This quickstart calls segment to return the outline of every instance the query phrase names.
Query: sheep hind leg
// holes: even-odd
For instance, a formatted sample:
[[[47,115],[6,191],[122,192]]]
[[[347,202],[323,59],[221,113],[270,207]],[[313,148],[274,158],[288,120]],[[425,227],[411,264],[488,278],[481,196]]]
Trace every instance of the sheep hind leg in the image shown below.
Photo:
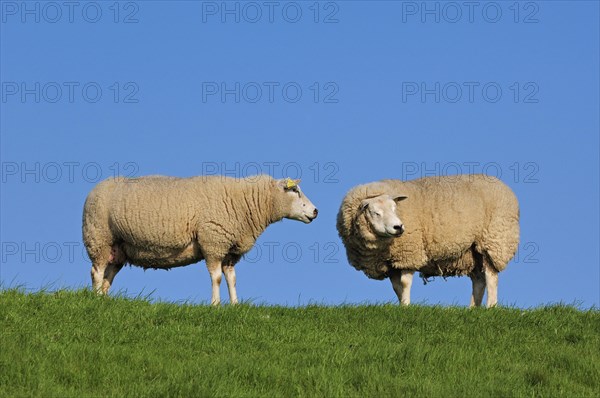
[[[125,263],[113,264],[115,263],[110,263],[106,268],[104,273],[104,277],[102,283],[102,293],[106,295],[111,286],[115,276],[121,270]]]
[[[107,266],[107,262],[98,261],[94,261],[91,270],[92,288],[96,293],[100,294],[104,293],[102,288],[103,284],[104,273]]]
[[[475,271],[469,275],[471,279],[472,283],[472,294],[470,303],[470,307],[477,307],[481,306],[485,289],[486,283],[485,276],[482,271],[478,270],[479,271]]]
[[[100,252],[100,253],[93,261],[91,272],[93,290],[100,294],[107,294],[116,274],[117,274],[126,262],[125,254],[119,246],[115,244]]]
[[[122,248],[117,244],[113,244],[111,247],[111,251],[108,263],[105,269],[103,277],[101,290],[103,294],[107,294],[117,273],[121,270],[124,265],[126,261],[126,256]]]
[[[487,308],[495,307],[497,304],[498,275],[498,271],[487,261],[484,261],[484,265],[485,281],[487,292],[487,302],[486,304]]]
[[[390,271],[389,277],[393,288],[399,300],[401,305],[406,306],[410,304],[410,292],[412,284],[413,276],[415,271],[409,270],[395,270]]]
[[[227,283],[230,300],[230,303],[234,305],[238,303],[236,288],[236,278],[234,266],[239,260],[241,256],[233,255],[229,255],[223,262],[222,267],[222,271],[225,277]]]
[[[483,256],[473,248],[472,254],[475,265],[474,270],[468,275],[471,279],[472,283],[472,292],[470,304],[470,307],[479,307],[482,303],[485,290],[486,284],[485,274],[483,270],[484,265]]]
[[[99,250],[93,252],[93,255],[90,255],[92,262],[91,274],[92,284],[92,288],[95,292],[99,294],[103,294],[103,283],[105,272],[112,258],[111,247],[107,246]]]

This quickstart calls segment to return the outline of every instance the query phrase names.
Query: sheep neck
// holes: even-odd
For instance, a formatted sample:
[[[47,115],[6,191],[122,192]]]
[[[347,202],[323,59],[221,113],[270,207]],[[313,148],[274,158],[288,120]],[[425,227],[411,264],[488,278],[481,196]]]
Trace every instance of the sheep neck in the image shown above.
[[[260,184],[256,182],[249,183],[249,188],[245,196],[245,209],[249,215],[246,219],[246,226],[256,240],[271,223],[278,221],[282,218],[278,219],[274,218],[273,203],[270,193],[269,187],[264,184]]]

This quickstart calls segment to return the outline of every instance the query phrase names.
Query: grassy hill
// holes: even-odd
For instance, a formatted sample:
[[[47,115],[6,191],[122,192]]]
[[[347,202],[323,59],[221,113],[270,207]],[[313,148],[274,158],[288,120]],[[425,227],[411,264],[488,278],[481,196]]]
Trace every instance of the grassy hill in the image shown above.
[[[98,297],[88,291],[64,291],[29,294],[13,289],[0,292],[0,396],[86,397],[115,396],[229,396],[252,397],[307,396],[346,397],[423,396],[428,397],[545,396],[597,396],[600,392],[600,312],[596,310],[581,311],[567,306],[552,306],[529,310],[499,308],[491,310],[428,306],[399,307],[394,305],[289,308],[245,305],[216,308],[127,299]]]

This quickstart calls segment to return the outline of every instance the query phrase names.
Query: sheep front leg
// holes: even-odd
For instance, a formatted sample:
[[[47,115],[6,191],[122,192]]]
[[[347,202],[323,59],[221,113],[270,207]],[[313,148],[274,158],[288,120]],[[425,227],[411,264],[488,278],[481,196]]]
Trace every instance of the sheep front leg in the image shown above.
[[[222,277],[221,260],[209,258],[207,258],[206,262],[209,273],[211,278],[212,284],[212,292],[211,305],[216,306],[220,304],[220,285]]]
[[[406,306],[410,304],[410,292],[412,284],[413,276],[415,271],[409,270],[392,270],[389,276],[394,290],[397,295],[401,305]]]

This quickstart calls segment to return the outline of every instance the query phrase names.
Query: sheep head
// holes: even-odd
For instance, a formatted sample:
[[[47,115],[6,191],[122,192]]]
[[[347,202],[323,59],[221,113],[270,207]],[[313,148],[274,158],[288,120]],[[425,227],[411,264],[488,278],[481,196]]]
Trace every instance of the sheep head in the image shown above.
[[[362,233],[367,238],[375,239],[380,238],[393,238],[401,236],[405,229],[403,224],[397,213],[397,203],[408,198],[402,195],[397,196],[393,196],[386,194],[379,194],[374,196],[370,196],[362,200],[358,212],[357,218],[359,225],[365,223]]]
[[[274,199],[274,203],[276,211],[281,218],[286,218],[301,221],[305,223],[310,223],[317,217],[318,211],[312,202],[304,195],[299,186],[300,180],[287,179],[275,180],[274,187],[275,192]]]

